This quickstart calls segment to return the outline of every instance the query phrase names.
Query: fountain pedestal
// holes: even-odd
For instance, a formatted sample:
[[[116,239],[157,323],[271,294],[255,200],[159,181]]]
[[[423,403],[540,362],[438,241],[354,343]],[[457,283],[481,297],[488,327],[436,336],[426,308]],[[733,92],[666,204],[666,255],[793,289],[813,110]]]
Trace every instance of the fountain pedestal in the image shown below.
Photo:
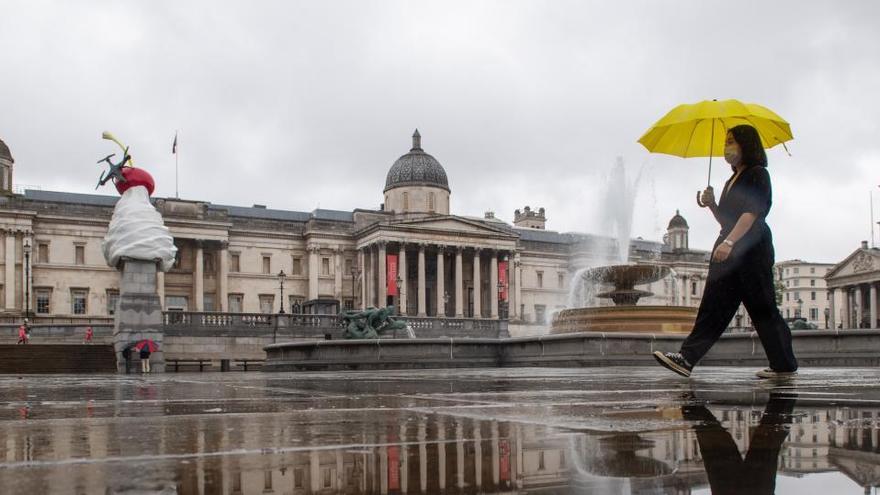
[[[650,292],[634,288],[638,285],[648,284],[659,280],[669,274],[669,268],[649,265],[615,265],[589,270],[582,276],[587,282],[598,284],[612,284],[614,289],[597,295],[597,297],[611,299],[616,306],[572,308],[563,310],[556,314],[551,327],[551,334],[586,332],[684,333],[688,333],[692,330],[697,312],[696,308],[680,306],[637,306],[639,298],[654,295]]]

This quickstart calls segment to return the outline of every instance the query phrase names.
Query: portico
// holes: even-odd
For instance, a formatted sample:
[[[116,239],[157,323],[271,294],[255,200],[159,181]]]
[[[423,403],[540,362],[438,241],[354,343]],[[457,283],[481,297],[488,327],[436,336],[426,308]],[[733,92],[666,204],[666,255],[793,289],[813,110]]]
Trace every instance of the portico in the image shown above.
[[[499,319],[501,306],[508,302],[505,297],[511,290],[510,284],[499,284],[499,279],[513,281],[513,277],[498,275],[499,266],[507,270],[512,270],[511,260],[516,250],[516,237],[502,229],[494,229],[465,218],[448,216],[374,224],[360,233],[357,245],[360,259],[369,260],[364,263],[367,296],[361,307],[395,305],[401,314],[415,316]]]
[[[868,247],[864,240],[860,248],[834,267],[826,276],[829,296],[829,321],[843,328],[880,328],[880,314],[878,314],[878,286],[880,286],[880,249]]]

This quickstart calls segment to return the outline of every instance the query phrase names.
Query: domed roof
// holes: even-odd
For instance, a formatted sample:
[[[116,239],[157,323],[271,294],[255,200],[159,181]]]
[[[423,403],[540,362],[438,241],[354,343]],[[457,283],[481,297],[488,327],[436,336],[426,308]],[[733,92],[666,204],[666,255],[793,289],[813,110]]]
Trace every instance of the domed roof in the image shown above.
[[[7,145],[0,138],[0,159],[5,159],[11,162],[14,162],[10,151]]]
[[[675,228],[689,228],[689,227],[685,219],[680,214],[679,210],[676,210],[676,214],[671,219],[668,225],[667,230]]]
[[[388,172],[384,191],[401,186],[427,186],[438,187],[449,191],[447,175],[440,163],[432,156],[424,152],[420,145],[420,135],[417,129],[413,135],[413,145],[411,151],[397,159]]]

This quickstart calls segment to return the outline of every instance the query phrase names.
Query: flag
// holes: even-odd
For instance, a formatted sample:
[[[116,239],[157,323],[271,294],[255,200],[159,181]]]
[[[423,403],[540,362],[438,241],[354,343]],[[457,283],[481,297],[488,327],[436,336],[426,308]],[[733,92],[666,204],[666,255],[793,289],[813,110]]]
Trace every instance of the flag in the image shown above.
[[[172,147],[172,154],[176,154],[177,153],[177,149],[178,137],[176,132],[175,135]]]

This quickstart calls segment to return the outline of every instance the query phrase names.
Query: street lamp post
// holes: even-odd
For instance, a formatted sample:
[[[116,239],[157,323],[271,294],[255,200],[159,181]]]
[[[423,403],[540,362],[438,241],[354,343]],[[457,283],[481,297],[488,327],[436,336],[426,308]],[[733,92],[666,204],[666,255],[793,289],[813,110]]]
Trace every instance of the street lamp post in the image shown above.
[[[504,289],[506,285],[500,282],[497,284],[498,296],[498,301],[500,306],[500,310],[499,319],[506,319],[506,302],[503,298]]]
[[[824,310],[825,322],[825,329],[829,329],[829,318],[830,312],[829,308],[826,307]]]
[[[403,282],[401,275],[398,272],[396,279],[395,278],[397,290],[398,296],[397,295],[398,301],[398,305],[397,312],[398,310],[398,315],[402,314],[403,308],[400,307],[401,300],[401,296],[403,292],[402,284]]]
[[[29,260],[31,248],[31,242],[29,238],[25,237],[23,241],[23,246],[25,265],[25,312],[24,317],[27,318],[29,317],[29,298],[30,276],[30,271]]]
[[[284,303],[284,295],[283,291],[284,287],[284,280],[286,276],[282,268],[278,275],[280,283],[280,305],[279,314],[285,314]]]

